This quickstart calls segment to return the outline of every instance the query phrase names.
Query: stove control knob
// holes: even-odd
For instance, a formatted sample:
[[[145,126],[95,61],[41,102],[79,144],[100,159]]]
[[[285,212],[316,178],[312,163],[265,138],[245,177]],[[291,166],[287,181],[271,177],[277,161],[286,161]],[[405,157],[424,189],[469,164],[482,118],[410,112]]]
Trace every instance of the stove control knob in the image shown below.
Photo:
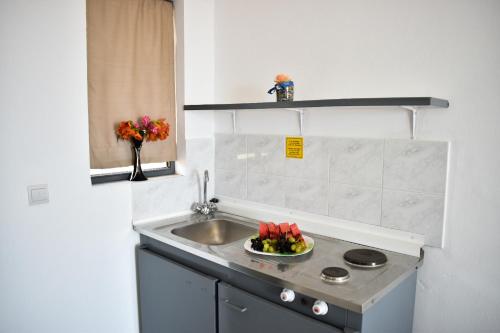
[[[327,314],[328,310],[328,306],[326,302],[320,300],[316,300],[312,308],[314,314],[317,315],[323,315]]]
[[[295,298],[295,294],[293,290],[285,288],[286,289],[283,289],[280,295],[281,300],[284,302],[293,302]]]

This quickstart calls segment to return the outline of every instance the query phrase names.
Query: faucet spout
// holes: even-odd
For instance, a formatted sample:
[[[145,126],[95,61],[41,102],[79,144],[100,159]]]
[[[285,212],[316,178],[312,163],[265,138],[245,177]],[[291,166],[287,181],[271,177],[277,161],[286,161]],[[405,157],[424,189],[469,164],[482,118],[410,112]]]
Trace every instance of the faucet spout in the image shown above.
[[[207,185],[209,181],[209,175],[208,170],[204,171],[203,193],[203,202],[201,203],[195,203],[194,206],[194,211],[200,213],[204,215],[209,215],[215,212],[217,209],[216,203],[218,200],[214,198],[208,202],[207,199]]]
[[[208,170],[205,170],[204,173],[204,199],[203,203],[207,204],[207,185],[209,181],[209,175]]]

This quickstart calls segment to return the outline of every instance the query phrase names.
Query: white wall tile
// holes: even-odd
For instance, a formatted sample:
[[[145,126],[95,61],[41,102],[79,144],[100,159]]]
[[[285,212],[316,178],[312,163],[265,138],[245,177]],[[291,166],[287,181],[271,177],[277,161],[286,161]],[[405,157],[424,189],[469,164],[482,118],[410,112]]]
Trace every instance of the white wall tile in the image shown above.
[[[441,242],[443,226],[444,203],[444,199],[442,195],[430,195],[398,191],[384,190],[383,194],[382,213],[381,225],[385,227],[412,232],[425,235],[425,241],[427,245],[437,246],[441,246]]]
[[[330,186],[329,203],[329,215],[338,218],[376,225],[380,225],[382,198],[382,190],[379,188],[361,187],[334,183]]]
[[[216,169],[215,173],[216,177],[215,191],[216,195],[222,195],[236,198],[241,199],[246,199],[246,190],[247,180],[245,171],[226,170]]]
[[[237,170],[241,171],[246,170],[247,157],[246,150],[246,136],[242,135],[220,134],[215,134],[215,169],[233,170]]]
[[[180,211],[189,210],[194,202],[199,198],[197,194],[198,190],[192,180],[182,176],[172,177],[165,177],[161,179],[152,179],[145,182],[132,182],[133,198],[132,202],[133,214],[133,218],[136,220],[169,214]],[[177,193],[173,197],[171,193]]]
[[[215,152],[214,147],[214,142],[212,139],[202,138],[192,139],[186,140],[186,154],[187,168],[194,170],[203,171],[207,168],[211,174],[213,174],[214,164],[214,156]]]
[[[334,182],[355,185],[377,187],[382,187],[383,154],[384,146],[384,140],[366,139],[346,139],[330,139],[330,173]]]
[[[328,185],[327,181],[317,180],[297,179],[287,178],[285,185],[285,206],[292,209],[324,215],[328,215]]]
[[[283,175],[285,168],[284,136],[262,135],[247,135],[247,152],[249,157],[248,162],[248,173],[251,174],[257,173],[261,174],[278,175]]]
[[[447,162],[448,146],[448,142],[439,142],[404,140],[387,140],[385,144],[384,165],[384,188],[407,191],[413,191],[429,193],[445,193]]]
[[[287,158],[285,164],[285,176],[290,177],[308,179],[315,179],[328,180],[328,159],[328,141],[326,138],[318,137],[304,137],[304,155],[302,159]]]
[[[253,201],[276,206],[285,207],[285,191],[284,187],[285,177],[273,176],[261,174],[254,174],[248,173],[248,182],[247,199]]]

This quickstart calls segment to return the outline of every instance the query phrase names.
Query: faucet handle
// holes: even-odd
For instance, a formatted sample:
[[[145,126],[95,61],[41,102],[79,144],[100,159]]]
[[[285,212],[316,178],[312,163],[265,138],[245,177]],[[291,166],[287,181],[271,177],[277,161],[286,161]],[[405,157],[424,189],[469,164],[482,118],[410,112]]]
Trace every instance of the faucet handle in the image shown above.
[[[202,208],[202,205],[199,203],[193,203],[191,207],[192,210],[196,212],[200,212]]]
[[[213,213],[219,210],[218,209],[218,208],[215,203],[209,203],[207,207],[208,211],[209,214]]]
[[[216,204],[217,203],[220,201],[216,198],[213,198],[209,201],[208,205],[211,212],[214,212],[218,210],[218,208]]]

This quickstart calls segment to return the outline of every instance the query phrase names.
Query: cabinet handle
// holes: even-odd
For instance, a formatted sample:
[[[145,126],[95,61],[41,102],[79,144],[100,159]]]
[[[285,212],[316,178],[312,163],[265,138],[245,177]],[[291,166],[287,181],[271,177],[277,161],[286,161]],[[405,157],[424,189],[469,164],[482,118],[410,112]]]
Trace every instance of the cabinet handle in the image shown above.
[[[235,310],[241,313],[242,313],[248,310],[247,309],[246,307],[241,307],[237,305],[230,303],[229,299],[225,299],[224,302],[226,305]]]

